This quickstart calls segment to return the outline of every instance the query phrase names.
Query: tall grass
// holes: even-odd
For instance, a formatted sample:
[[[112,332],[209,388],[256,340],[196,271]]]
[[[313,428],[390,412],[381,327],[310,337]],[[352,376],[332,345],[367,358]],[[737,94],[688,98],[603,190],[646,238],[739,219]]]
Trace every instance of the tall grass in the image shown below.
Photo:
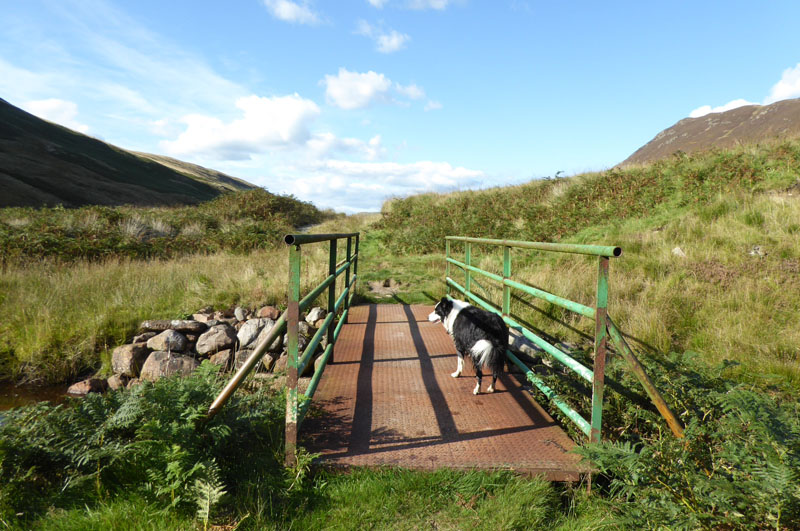
[[[227,309],[234,305],[255,308],[268,304],[285,307],[288,274],[286,249],[256,251],[248,255],[229,254],[196,255],[170,260],[141,261],[116,259],[100,263],[80,263],[59,267],[44,263],[6,270],[0,277],[0,311],[7,317],[0,322],[0,351],[5,359],[7,375],[56,382],[73,378],[81,372],[99,367],[101,359],[108,358],[113,347],[130,341],[140,322],[146,319],[187,316],[206,305]],[[309,250],[304,265],[304,292],[324,278],[327,269],[327,259],[315,258],[316,251]]]

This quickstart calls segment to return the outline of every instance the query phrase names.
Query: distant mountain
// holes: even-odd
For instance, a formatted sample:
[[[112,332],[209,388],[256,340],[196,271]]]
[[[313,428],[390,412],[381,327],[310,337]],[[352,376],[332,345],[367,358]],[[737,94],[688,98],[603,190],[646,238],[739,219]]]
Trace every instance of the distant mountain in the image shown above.
[[[671,127],[661,132],[652,140],[643,146],[619,165],[621,166],[644,163],[667,157],[680,150],[686,153],[705,150],[715,147],[723,148],[741,144],[752,143],[771,138],[781,137],[790,138],[800,136],[800,99],[782,100],[769,105],[752,105],[741,107],[720,113],[713,113],[697,118],[688,118],[681,120]]]
[[[255,189],[256,186],[216,171],[166,157],[128,151],[36,117],[0,99],[0,207],[15,206],[53,206],[59,204],[70,207],[90,204],[111,205],[129,204],[143,206],[193,204],[212,199],[227,191]]]

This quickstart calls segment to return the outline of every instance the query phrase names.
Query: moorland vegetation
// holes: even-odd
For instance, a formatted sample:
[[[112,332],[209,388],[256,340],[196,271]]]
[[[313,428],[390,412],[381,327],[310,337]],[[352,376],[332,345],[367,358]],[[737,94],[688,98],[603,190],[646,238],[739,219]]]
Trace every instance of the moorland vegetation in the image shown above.
[[[538,180],[516,187],[415,196],[387,201],[382,215],[328,219],[318,232],[362,231],[360,298],[376,300],[367,288],[369,280],[395,279],[401,290],[386,302],[431,302],[444,293],[443,237],[453,235],[620,245],[624,255],[611,263],[609,312],[624,331],[654,381],[687,428],[685,439],[675,439],[617,355],[609,362],[603,444],[584,444],[579,451],[598,467],[591,496],[580,486],[550,484],[504,472],[412,472],[400,470],[360,471],[343,475],[312,468],[306,455],[295,470],[281,468],[282,394],[253,386],[210,424],[201,423],[202,412],[224,382],[207,365],[187,380],[170,379],[59,406],[31,406],[10,412],[0,429],[0,520],[10,527],[54,529],[131,528],[131,514],[155,528],[205,528],[209,523],[240,528],[327,528],[626,529],[630,528],[789,529],[800,527],[800,304],[798,274],[800,259],[800,142],[788,140],[673,157],[652,164],[566,178]],[[245,249],[211,247],[207,251],[170,254],[147,260],[148,255],[82,256],[21,252],[3,265],[1,308],[7,318],[0,331],[11,374],[63,378],[87,368],[102,370],[107,350],[129,338],[142,318],[177,318],[202,306],[285,304],[286,252],[281,247]],[[530,253],[513,255],[514,278],[591,306],[596,262],[569,256]],[[516,298],[511,312],[557,340],[568,341],[589,365],[591,325],[549,304]],[[588,412],[587,389],[543,365],[534,369],[580,411]],[[302,277],[311,287],[326,275],[325,250],[307,256]],[[503,262],[491,249],[475,247],[473,264],[496,273]],[[500,300],[488,281],[477,288],[490,300]],[[19,216],[1,212],[0,220],[7,231]],[[460,216],[439,216],[443,208]],[[58,319],[67,308],[73,319]],[[78,361],[62,363],[79,351]]]

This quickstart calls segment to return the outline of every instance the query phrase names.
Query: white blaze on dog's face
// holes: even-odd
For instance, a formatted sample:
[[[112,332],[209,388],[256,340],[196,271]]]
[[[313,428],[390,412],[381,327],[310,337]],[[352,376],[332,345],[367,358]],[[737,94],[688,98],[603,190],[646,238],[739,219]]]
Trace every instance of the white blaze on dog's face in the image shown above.
[[[436,305],[433,312],[430,313],[428,317],[428,321],[433,322],[443,322],[452,307],[452,304],[448,298],[442,298]]]

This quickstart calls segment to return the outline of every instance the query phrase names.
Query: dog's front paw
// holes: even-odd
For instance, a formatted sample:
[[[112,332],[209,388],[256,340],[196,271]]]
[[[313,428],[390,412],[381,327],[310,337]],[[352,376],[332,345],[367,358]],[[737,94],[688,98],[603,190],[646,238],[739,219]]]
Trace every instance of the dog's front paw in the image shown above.
[[[473,393],[475,395],[481,394],[480,393],[480,384],[479,384],[474,388]]]
[[[456,378],[460,377],[461,373],[460,371],[456,371],[450,374],[454,378]]]
[[[487,393],[494,393],[495,391],[495,390],[494,386],[489,386],[487,389]]]

